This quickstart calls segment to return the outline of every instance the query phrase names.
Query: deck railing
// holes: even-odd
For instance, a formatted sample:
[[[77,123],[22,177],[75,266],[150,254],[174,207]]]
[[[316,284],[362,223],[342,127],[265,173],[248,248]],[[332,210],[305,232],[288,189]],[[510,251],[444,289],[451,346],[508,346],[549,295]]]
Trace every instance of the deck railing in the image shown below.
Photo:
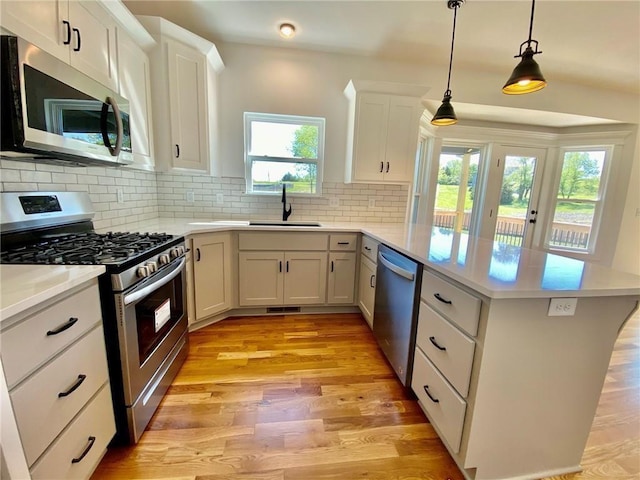
[[[561,246],[582,249],[586,249],[588,245],[590,226],[582,224],[563,222],[553,222],[550,243],[553,246]],[[497,241],[513,245],[521,245],[524,234],[525,224],[525,219],[517,217],[505,216],[498,216],[497,221],[495,237]],[[456,212],[450,211],[437,211],[434,216],[434,225],[440,227],[449,228],[454,229],[456,220]],[[462,219],[462,231],[468,231],[470,223],[470,213],[465,212]]]

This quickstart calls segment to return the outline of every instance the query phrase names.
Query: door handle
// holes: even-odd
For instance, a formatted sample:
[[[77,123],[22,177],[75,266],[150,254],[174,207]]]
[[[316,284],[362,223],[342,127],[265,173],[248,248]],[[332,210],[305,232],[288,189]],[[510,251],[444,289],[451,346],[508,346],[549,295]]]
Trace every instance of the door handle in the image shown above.
[[[371,274],[373,275],[370,275],[370,286],[371,288],[375,288],[375,275]]]
[[[384,162],[381,161],[380,164],[380,173],[382,173],[384,168]]]
[[[386,168],[386,172],[384,173],[389,173],[390,167],[390,162],[386,162],[387,164]]]
[[[334,272],[334,263],[335,262],[331,261],[331,270],[329,271]]]
[[[196,248],[196,261],[198,261],[198,263],[201,259],[201,253],[199,248]]]
[[[176,150],[176,158],[179,158],[180,156],[180,148],[179,144],[175,144]]]

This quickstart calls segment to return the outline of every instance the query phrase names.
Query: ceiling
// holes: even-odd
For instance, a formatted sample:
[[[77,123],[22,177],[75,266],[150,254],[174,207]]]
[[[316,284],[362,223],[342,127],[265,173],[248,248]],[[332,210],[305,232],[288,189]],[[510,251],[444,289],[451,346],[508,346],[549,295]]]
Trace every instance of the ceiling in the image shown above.
[[[371,0],[348,1],[322,0],[275,1],[267,0],[244,1],[240,0],[124,0],[124,4],[135,14],[161,16],[213,42],[231,42],[363,55],[384,59],[448,66],[453,13],[446,7],[446,0],[383,1]],[[540,0],[536,3],[533,33],[543,54],[536,57],[547,79],[602,88],[605,83],[610,90],[640,95],[640,0],[615,1],[611,0]],[[504,1],[468,0],[458,11],[455,45],[454,68],[483,70],[502,74],[506,79],[517,62],[514,58],[520,44],[527,39],[531,6],[530,0],[510,0]],[[475,120],[508,121],[516,109],[503,108],[492,110],[456,103],[458,117]],[[550,126],[572,126],[607,123],[603,120],[560,114],[546,115],[540,113],[541,118],[531,118],[529,123]],[[293,23],[297,29],[297,36],[291,40],[280,39],[276,26],[285,21]]]

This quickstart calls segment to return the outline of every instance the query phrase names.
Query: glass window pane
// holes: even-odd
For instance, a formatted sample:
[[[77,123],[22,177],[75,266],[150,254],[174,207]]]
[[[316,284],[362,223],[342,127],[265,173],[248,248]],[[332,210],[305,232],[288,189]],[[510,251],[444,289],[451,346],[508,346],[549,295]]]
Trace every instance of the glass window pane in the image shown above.
[[[597,200],[599,197],[600,183],[604,164],[605,155],[606,151],[570,151],[564,153],[562,172],[558,192],[558,199],[578,199]]]
[[[283,182],[286,184],[288,192],[300,193],[316,193],[317,183],[317,165],[313,163],[285,162],[280,162],[257,160],[252,161],[252,183],[254,192],[277,192],[281,191]]]
[[[286,123],[281,123],[257,121],[251,121],[251,142],[249,155],[256,156],[288,157],[299,158],[318,159],[318,144],[319,130],[317,126]]]
[[[549,245],[553,247],[567,247],[572,249],[587,250],[593,222],[595,210],[595,204],[593,203],[562,201],[558,201],[554,215]]]
[[[527,157],[506,155],[504,169],[496,227],[495,240],[521,247],[524,237],[526,225],[525,221],[528,214],[531,191],[535,172],[536,157]]]
[[[440,155],[437,187],[435,203],[434,220],[435,226],[452,228],[456,231],[469,231],[470,222],[474,199],[476,181],[481,152],[477,148],[459,147],[443,147]]]

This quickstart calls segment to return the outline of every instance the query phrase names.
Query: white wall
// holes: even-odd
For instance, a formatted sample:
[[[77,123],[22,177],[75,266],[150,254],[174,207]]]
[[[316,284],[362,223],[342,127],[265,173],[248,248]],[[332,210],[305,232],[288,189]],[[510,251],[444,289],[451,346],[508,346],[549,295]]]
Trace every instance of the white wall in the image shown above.
[[[613,268],[629,272],[640,275],[640,160],[640,135],[637,136],[636,142],[633,167],[630,174],[630,180],[625,202],[617,245],[614,258],[612,265]]]

